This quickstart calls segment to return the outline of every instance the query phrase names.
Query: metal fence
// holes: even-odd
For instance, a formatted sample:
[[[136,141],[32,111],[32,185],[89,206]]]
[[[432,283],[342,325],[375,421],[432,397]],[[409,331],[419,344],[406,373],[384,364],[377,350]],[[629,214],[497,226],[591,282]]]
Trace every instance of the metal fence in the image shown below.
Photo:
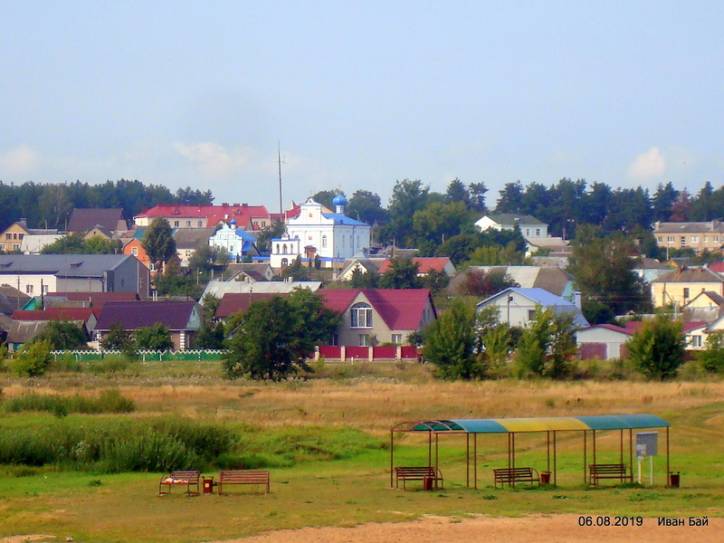
[[[136,358],[143,361],[213,361],[218,360],[224,356],[227,351],[223,350],[200,350],[170,351],[149,351],[143,350],[136,353]],[[77,361],[98,361],[103,360],[109,357],[116,357],[125,355],[120,351],[100,351],[87,350],[83,351],[51,351],[51,354],[55,360],[66,357],[72,357]]]

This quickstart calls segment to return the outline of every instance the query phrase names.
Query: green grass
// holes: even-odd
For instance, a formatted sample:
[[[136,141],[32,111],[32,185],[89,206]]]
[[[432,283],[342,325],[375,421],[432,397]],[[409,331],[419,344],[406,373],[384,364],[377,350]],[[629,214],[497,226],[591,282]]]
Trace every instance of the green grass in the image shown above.
[[[87,463],[60,461],[0,465],[0,536],[41,533],[83,541],[193,542],[238,537],[275,529],[314,526],[347,526],[370,521],[396,522],[430,514],[461,518],[474,514],[517,516],[533,514],[703,515],[724,516],[724,409],[720,384],[564,383],[516,383],[447,384],[430,381],[419,366],[374,368],[325,368],[326,379],[305,383],[229,383],[218,380],[213,364],[165,363],[136,366],[137,373],[91,374],[66,373],[29,381],[5,379],[6,401],[23,397],[31,386],[69,394],[79,388],[119,388],[123,396],[134,399],[136,412],[111,414],[70,414],[63,419],[42,411],[0,412],[0,441],[9,436],[22,436],[21,443],[45,436],[45,444],[72,450],[68,442],[90,441],[104,434],[123,441],[128,436],[145,436],[147,431],[171,437],[199,455],[204,473],[212,475],[221,467],[266,467],[271,470],[272,492],[269,496],[254,494],[252,488],[232,488],[233,495],[185,498],[180,493],[161,498],[157,496],[159,472],[110,472],[99,457]],[[664,457],[656,457],[656,487],[608,484],[593,490],[583,486],[581,433],[562,433],[558,440],[558,488],[493,489],[491,468],[506,465],[505,436],[493,435],[478,437],[478,490],[465,488],[465,436],[440,436],[440,465],[446,480],[445,491],[423,492],[413,483],[406,492],[389,489],[389,454],[386,429],[395,421],[444,413],[450,416],[544,415],[644,411],[655,413],[671,421],[672,470],[682,472],[682,489],[664,489]],[[522,434],[516,438],[516,464],[546,468],[544,435]],[[406,435],[395,441],[395,465],[425,465],[428,459],[425,436]],[[615,461],[618,456],[618,432],[601,432],[598,444],[598,462]],[[129,445],[128,454],[117,454],[122,465],[144,455]],[[209,427],[234,436],[230,443]],[[127,469],[152,469],[145,465]]]
[[[13,398],[0,403],[0,408],[9,413],[15,413],[23,411],[47,411],[59,416],[65,416],[70,413],[96,414],[101,413],[126,413],[134,411],[135,405],[133,401],[122,396],[118,390],[111,389],[102,391],[98,397],[90,397],[77,395],[67,396],[31,393]]]

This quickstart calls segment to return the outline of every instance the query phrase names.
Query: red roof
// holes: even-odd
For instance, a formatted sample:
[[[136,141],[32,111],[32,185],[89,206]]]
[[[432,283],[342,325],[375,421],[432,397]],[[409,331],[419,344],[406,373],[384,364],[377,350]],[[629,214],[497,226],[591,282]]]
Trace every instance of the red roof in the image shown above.
[[[223,319],[240,312],[245,313],[253,302],[266,301],[277,296],[285,296],[289,294],[285,293],[283,294],[277,293],[226,293],[222,298],[216,311],[215,317]]]
[[[93,310],[89,308],[48,308],[44,310],[17,310],[12,313],[12,320],[25,321],[88,321],[91,315],[93,315]]]
[[[207,226],[214,226],[223,221],[236,220],[238,226],[244,229],[249,229],[253,226],[252,219],[270,219],[270,213],[264,205],[249,205],[245,203],[241,204],[204,205],[200,206],[184,205],[158,205],[141,213],[137,217],[151,218],[166,217],[173,217],[197,219],[207,218]]]
[[[619,326],[611,324],[597,324],[590,327],[591,328],[603,328],[611,331],[620,333],[628,335],[632,335],[632,331],[626,328]]]
[[[446,266],[450,263],[450,259],[447,257],[413,257],[412,262],[419,265],[418,272],[420,274],[426,274],[433,270],[440,272],[444,272]],[[381,264],[378,270],[380,274],[383,274],[389,270],[391,266],[391,259],[386,259]]]
[[[139,297],[137,293],[133,292],[51,292],[46,295],[52,297],[64,298],[71,301],[79,301],[88,302],[90,306],[96,309],[101,309],[106,302],[119,302],[124,301],[129,302],[138,301]]]
[[[713,263],[709,264],[708,268],[711,270],[721,274],[724,274],[724,261],[720,261]]]
[[[428,303],[432,304],[429,289],[326,289],[319,292],[325,302],[325,306],[336,313],[342,313],[347,310],[360,293],[368,300],[370,304],[380,315],[390,329],[395,330],[414,330],[418,328],[423,319],[423,313]]]
[[[682,329],[685,334],[690,331],[707,325],[707,323],[702,321],[692,321],[683,323]],[[629,321],[625,323],[625,328],[629,334],[636,334],[643,324],[643,321]]]
[[[170,331],[187,330],[196,303],[192,301],[139,301],[135,302],[110,302],[105,305],[98,318],[97,330],[110,330],[113,325],[119,324],[127,330],[134,330],[159,323],[165,325]]]

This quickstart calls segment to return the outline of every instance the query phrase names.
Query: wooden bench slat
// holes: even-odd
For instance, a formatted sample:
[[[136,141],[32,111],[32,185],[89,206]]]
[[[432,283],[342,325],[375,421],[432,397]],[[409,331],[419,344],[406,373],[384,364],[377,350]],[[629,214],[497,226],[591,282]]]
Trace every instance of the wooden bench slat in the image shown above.
[[[537,471],[530,467],[519,467],[515,468],[494,468],[494,483],[497,488],[497,483],[507,484],[518,482],[527,482],[531,484],[540,480]]]
[[[244,484],[265,485],[265,493],[270,493],[270,474],[268,471],[258,470],[221,470],[219,477],[219,493],[222,493],[224,484]]]

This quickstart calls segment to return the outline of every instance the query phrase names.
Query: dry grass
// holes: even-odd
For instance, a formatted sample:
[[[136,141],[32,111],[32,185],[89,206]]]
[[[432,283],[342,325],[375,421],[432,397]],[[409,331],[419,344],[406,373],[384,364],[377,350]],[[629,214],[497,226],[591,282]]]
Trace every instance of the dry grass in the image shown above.
[[[212,374],[204,364],[203,382],[199,382],[199,374],[191,372],[170,382],[153,376],[100,378],[84,375],[55,374],[38,381],[8,381],[3,386],[4,396],[11,397],[31,391],[38,393],[67,392],[68,388],[80,394],[95,395],[105,388],[118,388],[123,395],[134,400],[140,413],[174,413],[196,418],[228,420],[262,426],[286,426],[313,425],[350,426],[377,434],[386,432],[392,424],[406,419],[429,418],[581,415],[604,413],[653,412],[664,416],[711,403],[724,397],[724,382],[669,382],[665,383],[576,381],[566,382],[504,380],[467,383],[435,381],[427,368],[414,365],[401,369],[392,364],[374,368],[356,368],[364,377],[314,379],[271,384],[244,381],[230,382]]]

